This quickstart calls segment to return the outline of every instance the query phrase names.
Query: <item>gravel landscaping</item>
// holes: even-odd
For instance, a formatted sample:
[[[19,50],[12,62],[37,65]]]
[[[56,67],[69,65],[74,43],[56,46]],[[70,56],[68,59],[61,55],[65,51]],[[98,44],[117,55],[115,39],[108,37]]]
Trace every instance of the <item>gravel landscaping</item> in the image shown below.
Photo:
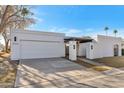
[[[118,57],[107,57],[95,59],[93,61],[101,63],[111,67],[122,68],[124,67],[124,56],[120,56]]]
[[[1,54],[0,57],[0,88],[10,88],[14,87],[15,78],[16,74],[17,63],[13,62],[12,63],[9,59],[9,54],[3,53],[5,54],[1,53],[0,54]]]
[[[87,68],[94,69],[92,70],[99,71],[105,71],[113,69],[112,68],[108,66],[105,66],[101,64],[100,65],[96,64],[97,65],[93,64],[92,65],[92,61],[91,64],[86,62],[85,62],[79,58],[78,59],[78,60],[74,62],[86,67]]]

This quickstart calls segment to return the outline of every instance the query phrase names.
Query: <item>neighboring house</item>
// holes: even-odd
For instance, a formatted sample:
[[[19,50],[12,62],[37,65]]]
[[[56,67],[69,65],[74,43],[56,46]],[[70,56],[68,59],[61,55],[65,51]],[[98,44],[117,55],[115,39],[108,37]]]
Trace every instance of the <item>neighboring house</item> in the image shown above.
[[[61,33],[45,32],[31,31],[25,30],[27,31],[18,30],[16,30],[11,32],[11,59],[14,60],[24,59],[41,58],[46,58],[59,57],[63,57],[67,56],[72,60],[76,60],[77,56],[82,56],[91,59],[103,57],[117,56],[121,56],[121,38],[106,36],[98,35],[96,40],[88,37],[66,37],[65,34]]]

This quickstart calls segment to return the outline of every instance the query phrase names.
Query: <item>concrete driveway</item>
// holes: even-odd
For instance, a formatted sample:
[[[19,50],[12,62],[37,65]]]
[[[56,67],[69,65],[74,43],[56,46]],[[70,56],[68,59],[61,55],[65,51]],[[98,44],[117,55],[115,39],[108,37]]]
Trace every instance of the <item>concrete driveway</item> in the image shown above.
[[[37,88],[44,88],[59,87],[61,88],[68,87],[72,88],[77,87],[82,88],[86,88],[91,87],[89,88],[102,87],[124,87],[124,72],[121,70],[117,70],[113,72],[112,71],[101,73],[85,67],[83,66],[81,66],[75,63],[63,58],[49,58],[45,59],[37,59],[21,60],[18,68],[16,80],[15,85],[15,87],[27,87],[32,88],[30,87]]]

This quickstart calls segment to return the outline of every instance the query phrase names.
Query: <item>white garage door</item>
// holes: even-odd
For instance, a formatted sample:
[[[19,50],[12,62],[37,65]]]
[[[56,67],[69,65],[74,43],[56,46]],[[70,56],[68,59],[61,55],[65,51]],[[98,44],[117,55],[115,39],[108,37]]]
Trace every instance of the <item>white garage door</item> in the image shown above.
[[[21,41],[20,49],[21,48],[20,50],[22,51],[20,53],[21,59],[25,59],[36,58],[44,58],[59,57],[64,57],[65,53],[64,55],[65,51],[64,53],[65,49],[64,48],[64,43],[63,42],[59,42],[55,41],[57,42],[51,41]]]

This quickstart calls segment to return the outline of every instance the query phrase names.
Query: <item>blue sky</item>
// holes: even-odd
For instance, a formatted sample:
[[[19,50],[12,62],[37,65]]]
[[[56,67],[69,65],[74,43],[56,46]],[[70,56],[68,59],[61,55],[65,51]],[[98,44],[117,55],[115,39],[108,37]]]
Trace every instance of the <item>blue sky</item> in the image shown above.
[[[124,6],[89,6],[85,5],[79,6],[59,6],[53,6],[55,5],[49,6],[43,5],[41,6],[33,6],[32,10],[34,13],[35,14],[34,17],[36,20],[36,24],[31,25],[28,29],[38,30],[40,31],[57,32],[66,33],[66,35],[71,36],[95,36],[98,34],[105,34],[104,27],[108,26],[110,29],[108,32],[109,35],[114,35],[113,32],[114,29],[117,29],[118,31],[117,37],[118,36],[124,37]]]

